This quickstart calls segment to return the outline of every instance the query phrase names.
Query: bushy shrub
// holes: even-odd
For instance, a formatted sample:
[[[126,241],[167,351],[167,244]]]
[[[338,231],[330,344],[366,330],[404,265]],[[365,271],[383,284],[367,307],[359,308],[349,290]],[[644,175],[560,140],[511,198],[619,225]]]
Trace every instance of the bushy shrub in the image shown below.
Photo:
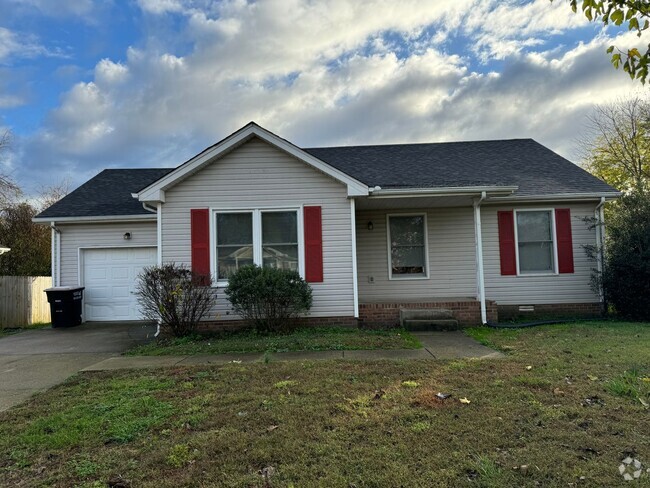
[[[210,287],[211,281],[210,277],[196,276],[188,269],[183,266],[171,263],[160,266],[146,267],[138,278],[137,293],[143,315],[148,319],[158,321],[161,325],[161,330],[178,337],[187,336],[195,332],[199,321],[208,313],[215,298],[214,290]]]
[[[605,297],[619,315],[636,320],[650,320],[650,193],[639,192],[624,196],[615,203],[607,222],[607,243],[605,255],[605,263],[602,279]]]
[[[295,326],[295,318],[309,310],[312,303],[312,289],[301,277],[297,272],[274,268],[265,268],[253,265],[242,267],[230,277],[225,292],[235,312],[250,323],[257,331],[263,333],[287,331]]]

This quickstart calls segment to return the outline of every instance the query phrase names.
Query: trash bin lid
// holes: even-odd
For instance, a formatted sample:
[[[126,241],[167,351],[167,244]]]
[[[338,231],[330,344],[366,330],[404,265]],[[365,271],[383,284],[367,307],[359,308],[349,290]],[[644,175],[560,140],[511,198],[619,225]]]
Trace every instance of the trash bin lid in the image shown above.
[[[86,287],[74,286],[61,286],[57,287],[53,287],[43,290],[44,292],[53,291],[71,291],[84,290],[85,288]]]

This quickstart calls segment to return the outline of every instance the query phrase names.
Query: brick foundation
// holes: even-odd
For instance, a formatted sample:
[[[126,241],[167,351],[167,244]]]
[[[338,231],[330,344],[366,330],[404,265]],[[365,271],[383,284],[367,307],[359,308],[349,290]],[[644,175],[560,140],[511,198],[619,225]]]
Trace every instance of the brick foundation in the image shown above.
[[[296,319],[296,327],[321,327],[325,326],[342,327],[357,327],[358,323],[357,319],[353,317],[307,317]],[[197,333],[206,333],[226,331],[233,331],[245,329],[247,325],[246,321],[234,319],[236,320],[223,320],[201,321],[197,329]]]
[[[499,319],[503,322],[505,321],[526,319],[565,318],[597,317],[601,315],[601,303],[571,303],[567,304],[541,304],[529,305],[535,307],[533,312],[520,311],[519,307],[523,305],[497,305]]]
[[[473,326],[481,324],[481,317],[480,302],[475,300],[464,300],[452,301],[416,302],[374,303],[359,304],[359,318],[360,326],[365,327],[396,327],[400,325],[399,316],[399,312],[401,308],[419,309],[446,309],[452,311],[454,318],[458,321],[460,326]],[[486,300],[487,310],[487,319],[491,322],[498,322],[498,316],[497,306],[495,301]]]

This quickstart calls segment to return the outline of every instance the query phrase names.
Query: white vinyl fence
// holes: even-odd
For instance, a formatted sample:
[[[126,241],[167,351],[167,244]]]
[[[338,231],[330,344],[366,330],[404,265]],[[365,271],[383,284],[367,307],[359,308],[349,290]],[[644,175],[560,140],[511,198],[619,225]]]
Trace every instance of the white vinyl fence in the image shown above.
[[[44,290],[52,286],[52,277],[4,276],[0,276],[0,327],[17,327],[39,323],[46,323],[51,321],[49,304]]]

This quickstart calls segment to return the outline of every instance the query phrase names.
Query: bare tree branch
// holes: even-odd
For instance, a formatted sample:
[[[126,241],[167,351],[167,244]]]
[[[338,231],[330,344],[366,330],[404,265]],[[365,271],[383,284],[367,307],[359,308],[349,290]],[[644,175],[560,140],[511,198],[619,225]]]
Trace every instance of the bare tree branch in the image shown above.
[[[0,171],[0,210],[6,208],[8,204],[15,200],[21,193],[19,186],[18,186],[8,174],[5,174]],[[4,152],[8,150],[11,144],[12,137],[10,131],[6,130],[0,137],[0,162],[2,161],[1,157]]]

